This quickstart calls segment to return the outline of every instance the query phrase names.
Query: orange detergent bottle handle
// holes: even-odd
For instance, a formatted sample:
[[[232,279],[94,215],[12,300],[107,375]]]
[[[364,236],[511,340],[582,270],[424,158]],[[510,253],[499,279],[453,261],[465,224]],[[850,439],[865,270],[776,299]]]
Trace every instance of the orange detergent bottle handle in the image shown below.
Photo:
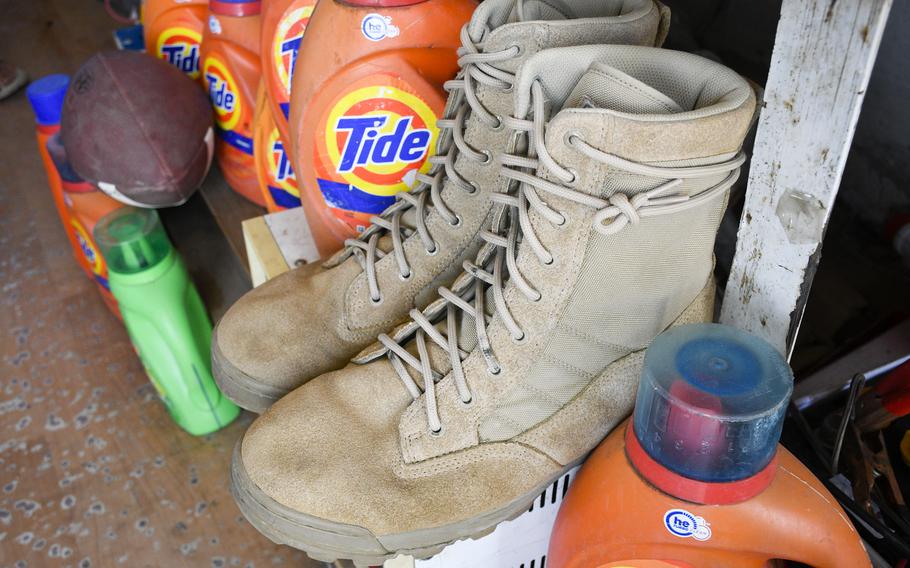
[[[266,88],[267,102],[271,107],[271,113],[282,141],[286,143],[290,140],[288,118],[290,114],[290,100],[291,84],[304,34],[316,6],[317,0],[273,0],[263,5],[261,47],[262,73]]]
[[[37,125],[37,137],[41,158],[48,176],[48,180],[55,206],[62,223],[74,256],[79,266],[88,277],[92,278],[92,271],[80,245],[76,231],[71,222],[72,215],[64,195],[60,175],[47,150],[47,144],[50,138],[59,130],[59,126],[49,126]]]
[[[211,15],[203,37],[201,77],[205,84],[214,108],[217,131],[216,158],[227,182],[235,191],[258,205],[265,206],[257,177],[253,146],[256,91],[260,81],[261,69],[259,54],[260,34],[259,2],[216,2],[210,2]]]
[[[269,212],[275,212],[301,206],[301,202],[295,174],[272,112],[272,106],[268,104],[264,82],[261,82],[257,94],[256,113],[254,129],[254,152],[257,174],[263,199]]]
[[[59,132],[63,101],[69,85],[69,76],[61,74],[53,74],[33,81],[26,90],[26,94],[35,115],[37,136],[39,151],[46,173],[54,202],[75,258],[88,277],[92,277],[91,270],[83,254],[75,230],[70,223],[71,211],[64,197],[61,174],[49,153],[48,144],[52,137]]]

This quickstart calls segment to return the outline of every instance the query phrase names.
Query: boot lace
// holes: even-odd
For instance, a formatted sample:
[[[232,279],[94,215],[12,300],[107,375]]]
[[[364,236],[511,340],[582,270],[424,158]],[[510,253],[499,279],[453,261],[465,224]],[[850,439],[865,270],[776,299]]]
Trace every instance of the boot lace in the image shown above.
[[[508,278],[529,302],[539,302],[543,296],[523,276],[517,264],[519,238],[544,266],[553,264],[555,256],[538,240],[528,210],[533,210],[550,223],[559,226],[567,222],[566,214],[551,207],[540,195],[548,194],[595,209],[592,229],[604,235],[613,234],[648,217],[673,214],[721,197],[739,176],[739,168],[746,158],[742,153],[718,164],[681,167],[667,167],[642,164],[603,152],[585,142],[580,134],[567,135],[567,144],[588,158],[625,172],[667,180],[651,190],[631,196],[618,192],[605,199],[575,190],[571,186],[576,180],[576,174],[555,161],[545,147],[545,110],[543,89],[538,81],[532,84],[532,119],[505,118],[505,126],[528,136],[528,155],[501,155],[501,175],[516,182],[514,192],[492,195],[498,209],[490,230],[482,232],[481,237],[485,242],[475,262],[464,262],[465,273],[449,288],[439,287],[440,298],[423,311],[411,310],[412,321],[401,328],[394,339],[386,334],[379,336],[393,367],[407,390],[415,400],[424,395],[429,431],[438,435],[442,430],[434,384],[443,376],[431,367],[427,340],[432,341],[448,355],[454,384],[462,403],[471,404],[472,395],[461,363],[470,354],[458,346],[459,311],[474,320],[478,348],[485,360],[489,375],[497,376],[502,369],[490,344],[487,327],[497,314],[515,342],[523,342],[527,337],[512,315],[505,298],[504,289]],[[710,177],[727,173],[720,182],[693,196],[672,192],[687,179]],[[414,356],[401,345],[414,334],[418,355]],[[433,323],[444,312],[446,318],[445,335]],[[545,170],[562,183],[553,182],[534,173]],[[409,374],[407,367],[414,368],[422,380],[420,386]],[[492,297],[492,314],[486,305],[488,296]]]
[[[503,127],[502,118],[489,111],[478,98],[477,91],[481,85],[503,90],[510,90],[515,78],[514,74],[499,69],[496,65],[514,58],[521,53],[517,45],[495,52],[483,53],[483,39],[490,30],[485,30],[478,41],[473,40],[465,24],[460,35],[462,45],[458,50],[460,71],[457,78],[446,82],[444,86],[450,97],[445,117],[437,121],[440,136],[436,155],[428,158],[432,168],[426,173],[418,173],[416,179],[419,183],[412,190],[396,194],[396,202],[379,215],[371,217],[371,225],[359,237],[345,240],[345,247],[325,263],[327,267],[337,266],[353,255],[366,274],[371,300],[374,304],[382,302],[382,297],[377,278],[376,263],[388,254],[379,247],[380,238],[391,235],[391,251],[396,260],[400,277],[407,281],[412,275],[412,270],[404,251],[404,241],[416,233],[420,238],[428,255],[433,255],[439,250],[427,227],[427,217],[433,210],[452,226],[458,226],[462,221],[447,205],[440,194],[446,180],[470,195],[478,191],[476,185],[463,177],[454,167],[459,154],[479,163],[487,163],[493,159],[490,151],[472,147],[465,139],[465,124],[469,115],[474,115],[486,126],[494,130]],[[413,214],[413,226],[408,222]]]

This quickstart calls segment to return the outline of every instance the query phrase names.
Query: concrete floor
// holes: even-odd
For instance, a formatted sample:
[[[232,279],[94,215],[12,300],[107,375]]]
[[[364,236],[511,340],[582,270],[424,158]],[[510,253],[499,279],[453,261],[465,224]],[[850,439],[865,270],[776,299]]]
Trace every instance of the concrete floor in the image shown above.
[[[246,414],[226,430],[201,438],[191,437],[173,424],[147,379],[120,322],[106,310],[93,284],[77,268],[52,202],[34,138],[33,119],[23,91],[0,103],[0,394],[0,566],[189,566],[318,566],[301,553],[269,542],[243,520],[228,491],[228,465],[232,447],[252,418]],[[55,72],[73,73],[96,50],[113,47],[110,31],[116,26],[96,0],[0,0],[0,56],[25,68],[32,78]]]

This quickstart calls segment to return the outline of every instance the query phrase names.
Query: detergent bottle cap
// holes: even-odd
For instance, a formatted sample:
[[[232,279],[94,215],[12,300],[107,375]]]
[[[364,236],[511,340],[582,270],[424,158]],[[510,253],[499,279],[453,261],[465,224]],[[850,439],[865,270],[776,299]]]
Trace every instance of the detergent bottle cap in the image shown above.
[[[209,5],[209,11],[213,14],[224,16],[244,17],[260,14],[261,10],[261,0],[210,0]]]
[[[26,95],[33,109],[38,124],[46,126],[55,125],[60,123],[64,100],[70,80],[68,76],[63,74],[53,74],[41,78],[31,83],[26,90]]]
[[[107,214],[96,224],[93,234],[110,271],[122,274],[133,274],[147,270],[156,265],[167,257],[171,250],[171,244],[160,222],[157,212],[152,209],[142,209],[131,207],[123,207]]]
[[[646,352],[633,420],[635,435],[645,452],[660,465],[678,475],[703,482],[732,482],[755,476],[767,466],[775,455],[787,404],[792,392],[793,378],[792,371],[780,353],[763,339],[732,327],[716,324],[692,324],[674,328],[658,336]]]
[[[357,7],[370,7],[379,8],[400,7],[409,6],[425,2],[428,0],[338,0],[340,3]]]

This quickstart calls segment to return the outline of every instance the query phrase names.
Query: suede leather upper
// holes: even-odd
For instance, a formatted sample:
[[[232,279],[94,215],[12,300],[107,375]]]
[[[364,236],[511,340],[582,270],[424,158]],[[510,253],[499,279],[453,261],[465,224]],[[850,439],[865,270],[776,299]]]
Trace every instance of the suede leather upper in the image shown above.
[[[509,506],[581,459],[631,411],[646,346],[667,326],[711,320],[715,287],[711,273],[714,236],[726,203],[726,190],[755,107],[755,96],[744,80],[718,64],[690,55],[649,48],[613,47],[549,50],[529,59],[519,72],[518,91],[526,78],[540,79],[554,116],[548,118],[545,145],[552,158],[576,172],[573,190],[601,199],[642,195],[664,184],[665,179],[600,163],[571,144],[569,133],[578,133],[594,150],[664,171],[718,165],[723,167],[687,178],[685,171],[674,186],[677,204],[691,199],[689,205],[665,209],[657,216],[626,214],[627,223],[612,233],[595,230],[598,209],[553,192],[537,195],[567,220],[554,224],[535,208],[527,214],[537,239],[552,255],[553,263],[544,263],[534,253],[527,233],[518,245],[515,268],[541,295],[532,301],[516,285],[514,275],[502,285],[506,305],[525,336],[516,341],[498,310],[488,318],[489,347],[502,369],[491,373],[488,356],[476,342],[462,346],[467,352],[462,364],[472,400],[463,403],[441,348],[430,348],[430,363],[440,374],[432,396],[442,425],[437,432],[428,426],[428,393],[412,398],[393,362],[395,353],[318,377],[282,399],[252,425],[241,445],[242,464],[249,478],[273,500],[307,515],[368,529],[377,537],[454,524]],[[631,89],[623,103],[642,111],[596,107],[614,87],[593,64],[609,66]],[[656,88],[678,105],[651,105],[646,98]],[[538,176],[555,183],[557,178],[541,166]],[[516,91],[517,112],[522,112],[521,93]],[[552,67],[552,61],[565,62],[563,70]]]
[[[221,356],[248,379],[272,389],[290,390],[316,376],[343,366],[360,350],[407,317],[409,310],[423,307],[435,297],[438,286],[449,284],[461,272],[463,261],[474,257],[481,243],[476,235],[489,224],[492,194],[505,191],[506,183],[498,175],[498,163],[479,164],[461,153],[455,163],[456,170],[480,189],[472,196],[447,181],[440,194],[451,210],[463,220],[456,228],[432,210],[425,221],[439,251],[429,256],[423,242],[415,235],[404,241],[404,252],[413,271],[412,279],[403,280],[393,254],[376,261],[377,281],[383,299],[378,305],[371,300],[366,274],[354,257],[315,273],[312,267],[293,270],[244,295],[219,322],[216,336]],[[479,30],[491,28],[482,38],[485,53],[520,46],[521,54],[500,66],[513,73],[527,58],[547,47],[591,43],[627,43],[650,46],[663,41],[668,23],[666,11],[650,0],[599,3],[588,0],[564,0],[554,3],[563,7],[549,15],[568,19],[488,22],[498,12],[508,13],[515,0],[485,0],[470,25]],[[506,129],[493,130],[471,113],[466,120],[465,141],[473,148],[492,152],[511,151],[515,140]],[[479,101],[494,115],[512,116],[514,99],[506,90],[482,85],[476,90]],[[572,20],[571,8],[576,3],[585,17]],[[592,17],[598,10],[611,11],[602,17]],[[389,249],[389,238],[383,238],[383,249]]]

